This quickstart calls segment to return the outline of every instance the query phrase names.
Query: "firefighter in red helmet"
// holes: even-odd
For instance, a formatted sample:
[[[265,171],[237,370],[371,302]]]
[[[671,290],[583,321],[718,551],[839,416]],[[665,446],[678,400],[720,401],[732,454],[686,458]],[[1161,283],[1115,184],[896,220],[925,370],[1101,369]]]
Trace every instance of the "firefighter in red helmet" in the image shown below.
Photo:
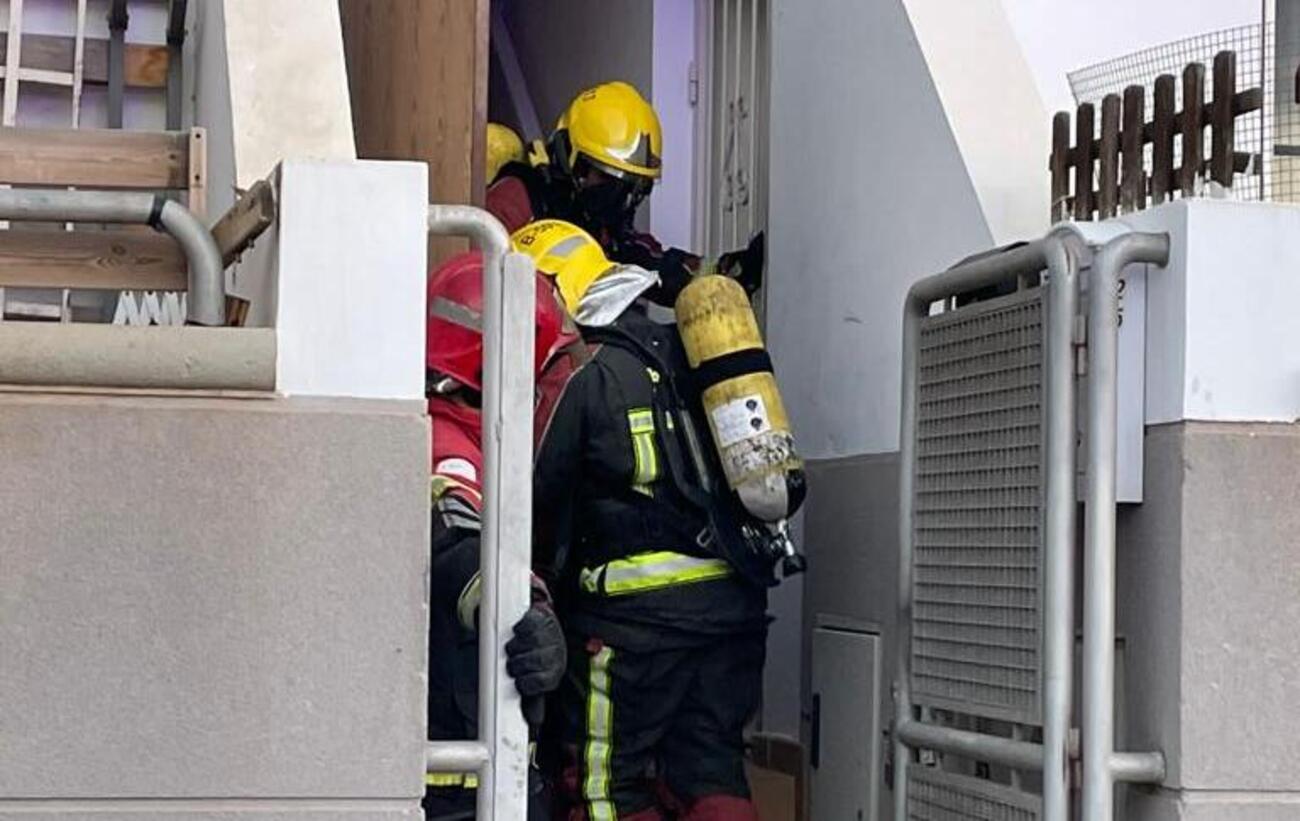
[[[426,393],[432,429],[431,452],[432,579],[430,597],[428,731],[430,740],[473,739],[477,734],[477,618],[482,456],[481,430],[483,270],[480,252],[459,255],[440,267],[429,279],[426,345]],[[514,627],[514,635],[507,645],[507,668],[522,696],[530,726],[540,725],[542,698],[559,684],[565,668],[565,641],[544,583],[534,577],[532,607]],[[539,375],[550,362],[563,363],[563,351],[577,339],[566,327],[567,319],[548,282],[537,277],[535,367]],[[473,818],[475,779],[469,775],[432,773],[428,775],[424,808],[429,819]],[[530,783],[530,820],[549,817],[540,777]]]

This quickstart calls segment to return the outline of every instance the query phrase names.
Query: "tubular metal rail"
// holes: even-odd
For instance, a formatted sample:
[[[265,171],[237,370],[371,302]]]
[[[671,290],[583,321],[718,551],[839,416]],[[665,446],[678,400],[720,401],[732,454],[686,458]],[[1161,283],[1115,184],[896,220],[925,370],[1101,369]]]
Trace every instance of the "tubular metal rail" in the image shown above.
[[[188,296],[187,323],[199,325],[220,326],[225,324],[225,295],[223,266],[220,252],[210,232],[187,208],[178,203],[150,193],[29,189],[0,190],[0,220],[16,220],[66,222],[84,222],[150,225],[171,235],[182,248],[188,263]]]
[[[430,205],[427,225],[431,234],[469,236],[484,253],[484,287],[483,336],[485,341],[482,415],[484,459],[483,520],[480,560],[482,595],[479,613],[479,739],[471,741],[431,742],[426,747],[426,772],[477,773],[477,818],[483,821],[524,821],[527,815],[528,731],[521,710],[520,697],[506,671],[504,646],[510,629],[528,608],[531,533],[534,307],[533,266],[528,256],[510,252],[509,237],[501,224],[487,212],[470,206]]]
[[[1119,223],[1059,226],[1041,240],[971,260],[914,284],[908,295],[904,313],[901,425],[899,628],[894,730],[895,821],[931,817],[909,805],[910,750],[932,750],[1042,776],[1041,803],[1023,804],[1010,788],[991,800],[981,781],[961,796],[962,787],[934,781],[947,774],[926,769],[925,791],[948,790],[943,818],[958,817],[961,807],[996,803],[1008,813],[996,817],[1067,821],[1070,813],[1069,763],[1077,754],[1070,732],[1073,675],[1076,497],[1076,434],[1075,335],[1083,261],[1089,256],[1087,475],[1085,538],[1083,696],[1083,819],[1110,821],[1115,781],[1150,782],[1164,779],[1163,754],[1114,752],[1114,653],[1118,278],[1126,264],[1167,262],[1168,236],[1133,232]],[[996,427],[995,437],[964,453],[945,443],[940,456],[964,459],[945,473],[968,474],[1022,468],[1041,482],[1041,494],[1015,498],[1011,507],[1030,510],[1031,523],[1011,525],[1042,535],[1041,564],[1024,567],[1026,553],[985,565],[959,565],[983,573],[1009,566],[1041,574],[1041,600],[1030,582],[1027,591],[1039,606],[1041,623],[1019,628],[1042,638],[1012,652],[999,643],[1003,633],[969,642],[979,653],[1020,652],[1018,665],[990,664],[1033,679],[1033,686],[1018,684],[1028,703],[997,705],[986,684],[962,677],[972,664],[969,656],[924,657],[925,664],[948,664],[932,677],[952,688],[947,704],[934,683],[913,668],[916,643],[949,648],[958,643],[947,633],[938,646],[933,632],[916,635],[917,569],[927,574],[919,583],[934,579],[934,565],[916,566],[918,532],[953,528],[948,519],[936,523],[930,511],[918,512],[918,466],[934,441],[972,435],[970,423],[921,440],[922,357],[951,347],[958,362],[972,357],[960,336],[942,336],[922,350],[922,330],[970,315],[974,322],[1025,307],[1045,311],[1045,329],[1016,327],[996,331],[1013,341],[995,353],[1015,362],[1020,381],[995,389],[1009,396],[1032,396],[1023,404],[997,407],[1024,407],[1031,416],[1045,395],[1041,418]],[[1013,722],[1028,719],[1042,727],[1042,743],[935,724],[917,716],[913,700],[915,682],[922,682],[922,704],[961,708],[964,699],[983,699],[969,714]],[[993,309],[981,302],[931,318],[933,303],[1037,275],[1046,269],[1042,304],[1008,297]],[[1003,428],[1028,428],[1032,443],[1020,438],[1008,446],[1043,454],[1033,465],[1007,462]],[[964,363],[931,384],[986,378]],[[943,506],[942,515],[967,516],[987,512],[984,503]],[[941,390],[926,401],[951,410],[954,392]],[[958,491],[947,485],[932,493],[962,495],[973,482],[963,476]],[[981,550],[978,545],[938,543],[940,550]],[[942,610],[949,623],[965,630],[973,625]],[[970,528],[1008,527],[1004,518],[993,526],[978,520]],[[1039,361],[1017,352],[1046,348]],[[1002,488],[979,487],[978,494],[1006,494]],[[960,409],[927,428],[970,413]],[[1041,373],[1041,380],[1027,385],[1023,373]],[[973,435],[987,437],[989,429],[977,429]],[[990,630],[1007,629],[995,621]]]

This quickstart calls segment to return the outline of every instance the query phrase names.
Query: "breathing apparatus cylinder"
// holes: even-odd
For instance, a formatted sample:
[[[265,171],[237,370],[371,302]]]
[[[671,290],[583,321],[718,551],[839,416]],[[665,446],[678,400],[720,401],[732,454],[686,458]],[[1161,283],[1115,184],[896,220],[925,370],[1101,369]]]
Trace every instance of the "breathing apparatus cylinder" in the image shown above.
[[[771,525],[782,523],[797,511],[803,500],[806,486],[802,462],[796,450],[793,435],[753,310],[742,286],[729,277],[710,274],[697,277],[679,293],[674,312],[689,363],[701,389],[703,405],[726,480],[746,510],[755,518]]]

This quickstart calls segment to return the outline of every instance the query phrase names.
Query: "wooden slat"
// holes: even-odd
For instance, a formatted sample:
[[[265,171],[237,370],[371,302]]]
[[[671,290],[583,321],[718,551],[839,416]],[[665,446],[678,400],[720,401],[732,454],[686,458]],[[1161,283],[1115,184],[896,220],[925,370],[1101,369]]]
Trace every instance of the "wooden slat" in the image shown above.
[[[169,237],[157,233],[145,234],[117,230],[53,232],[16,228],[0,232],[0,286],[14,287],[183,291],[187,288],[186,263],[178,245]]]
[[[1085,103],[1078,106],[1076,116],[1076,140],[1074,170],[1074,220],[1085,221],[1092,219],[1093,207],[1092,193],[1093,189],[1094,126],[1095,112],[1093,104]]]
[[[1052,125],[1052,152],[1050,158],[1051,199],[1050,208],[1051,223],[1055,223],[1068,218],[1067,202],[1069,194],[1070,114],[1063,111],[1055,114]]]
[[[138,132],[114,130],[97,130],[19,129],[0,129],[0,183],[44,185],[150,189],[189,189],[189,132]]]
[[[1120,207],[1123,212],[1130,213],[1146,208],[1144,164],[1144,122],[1145,88],[1140,85],[1130,85],[1124,90],[1123,99],[1121,152],[1122,156],[1122,166],[1120,196]]]
[[[1213,101],[1211,109],[1211,179],[1227,188],[1233,185],[1234,116],[1233,109],[1236,80],[1236,53],[1229,51],[1222,51],[1215,56],[1213,63]]]
[[[198,127],[189,129],[188,189],[187,206],[202,221],[206,222],[207,206],[207,142],[205,129]]]
[[[25,69],[71,73],[75,62],[75,38],[56,35],[25,34],[22,38],[19,66]],[[169,61],[167,46],[128,43],[125,47],[125,83],[127,87],[144,88],[165,88]],[[108,40],[104,38],[88,38],[84,38],[83,79],[85,84],[104,85],[108,79]],[[7,59],[7,41],[0,37],[0,63]]]
[[[1154,90],[1154,99],[1152,194],[1152,198],[1155,204],[1161,204],[1169,197],[1173,184],[1173,158],[1175,107],[1175,77],[1167,74],[1159,76],[1156,80]]]
[[[1114,217],[1117,211],[1119,195],[1119,157],[1121,113],[1121,97],[1116,94],[1108,94],[1103,98],[1101,113],[1101,130],[1099,160],[1098,214],[1100,219]]]
[[[1204,81],[1205,69],[1203,64],[1193,63],[1186,66],[1183,73],[1183,104],[1182,121],[1184,125],[1182,132],[1182,164],[1179,170],[1179,186],[1184,197],[1194,196],[1196,192],[1196,182],[1204,158],[1202,120],[1204,96]]]
[[[211,229],[222,255],[224,265],[229,267],[275,220],[275,202],[273,185],[266,180],[259,180],[249,191],[245,192]]]

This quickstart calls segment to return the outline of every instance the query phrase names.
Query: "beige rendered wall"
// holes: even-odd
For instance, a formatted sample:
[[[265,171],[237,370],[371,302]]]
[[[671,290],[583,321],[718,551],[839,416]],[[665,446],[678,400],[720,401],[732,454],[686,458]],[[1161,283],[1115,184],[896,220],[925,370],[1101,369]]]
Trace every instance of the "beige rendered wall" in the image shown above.
[[[420,402],[0,393],[0,497],[6,501],[0,525],[0,819],[144,818],[241,819],[418,819],[423,780],[428,552],[427,476],[428,430]]]

